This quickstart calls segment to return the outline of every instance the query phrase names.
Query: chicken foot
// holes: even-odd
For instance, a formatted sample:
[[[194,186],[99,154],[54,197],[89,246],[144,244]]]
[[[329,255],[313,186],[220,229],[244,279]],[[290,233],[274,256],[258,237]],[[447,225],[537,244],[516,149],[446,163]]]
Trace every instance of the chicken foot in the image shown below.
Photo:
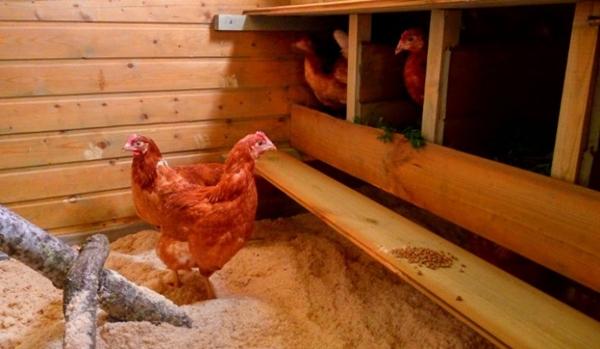
[[[97,234],[87,239],[67,274],[63,295],[63,308],[65,319],[65,329],[63,345],[63,349],[94,349],[96,342],[96,319],[98,303],[97,294],[100,283],[100,277],[104,264],[109,253],[109,242],[105,235]]]
[[[62,289],[65,285],[67,274],[76,259],[77,253],[69,246],[0,204],[0,250],[37,271],[49,279],[55,287]],[[119,274],[109,269],[102,269],[98,297],[101,307],[114,319],[126,321],[149,321],[155,323],[166,322],[176,326],[184,326],[191,327],[192,321],[183,311],[170,301],[162,296],[148,289],[139,287],[129,281]]]

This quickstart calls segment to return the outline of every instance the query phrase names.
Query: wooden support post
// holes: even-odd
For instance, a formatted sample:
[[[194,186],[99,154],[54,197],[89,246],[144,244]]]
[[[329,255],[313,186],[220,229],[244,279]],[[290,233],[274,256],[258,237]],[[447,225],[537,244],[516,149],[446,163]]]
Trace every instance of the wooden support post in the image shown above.
[[[461,12],[457,10],[432,10],[430,23],[429,36],[426,79],[425,84],[425,95],[423,109],[422,133],[424,138],[429,141],[434,143],[441,144],[443,140],[444,123],[446,107],[446,100],[450,59],[450,48],[458,43],[459,39],[461,20]]]
[[[578,181],[581,185],[589,187],[594,161],[600,161],[600,69],[597,69],[594,96],[592,102],[589,125],[588,137],[584,148]]]
[[[583,144],[586,140],[586,129],[589,119],[594,71],[597,67],[598,53],[598,42],[599,26],[590,25],[588,20],[590,16],[600,16],[600,1],[592,0],[585,0],[576,3],[575,14],[573,24],[561,104],[551,173],[553,177],[574,183],[578,177],[578,173],[581,160]]]
[[[361,54],[361,43],[364,41],[369,41],[371,37],[371,15],[365,14],[351,14],[349,17],[349,31],[348,35],[349,39],[348,56],[348,68],[347,91],[347,104],[346,119],[352,122],[361,108],[359,108],[360,76]]]

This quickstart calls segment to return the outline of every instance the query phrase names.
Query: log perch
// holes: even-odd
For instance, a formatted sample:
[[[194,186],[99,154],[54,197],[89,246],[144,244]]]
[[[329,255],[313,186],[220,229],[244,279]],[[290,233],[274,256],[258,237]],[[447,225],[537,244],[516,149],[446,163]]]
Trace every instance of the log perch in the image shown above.
[[[65,317],[65,327],[63,349],[93,349],[96,345],[96,319],[98,303],[98,294],[101,273],[109,251],[109,243],[106,236],[97,234],[87,239],[67,275],[63,295],[63,309]]]
[[[65,284],[66,277],[77,256],[77,252],[65,243],[47,233],[43,230],[1,205],[0,206],[0,250],[39,272],[52,281],[55,287],[63,289]],[[114,319],[125,321],[147,321],[155,323],[166,322],[176,326],[184,326],[191,327],[191,319],[180,308],[164,297],[146,288],[138,286],[130,282],[119,274],[111,270],[103,269],[100,278],[100,288],[98,292],[99,302],[102,308]]]

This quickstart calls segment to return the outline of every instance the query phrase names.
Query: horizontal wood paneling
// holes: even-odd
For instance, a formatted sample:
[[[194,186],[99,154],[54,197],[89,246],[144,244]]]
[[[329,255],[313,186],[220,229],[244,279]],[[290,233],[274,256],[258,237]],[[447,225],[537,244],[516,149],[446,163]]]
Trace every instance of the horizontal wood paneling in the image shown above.
[[[54,97],[43,97],[0,99],[0,135],[33,132],[65,130],[99,127],[127,125],[138,125],[199,120],[235,118],[289,114],[288,90],[284,88],[263,88],[261,89],[223,89],[177,92],[160,92]]]
[[[261,129],[280,144],[288,140],[289,100],[306,101],[311,99],[302,86],[302,65],[299,57],[292,54],[290,44],[298,34],[282,32],[218,32],[211,29],[212,16],[219,13],[240,13],[245,8],[285,4],[289,0],[31,0],[0,0],[0,201],[44,228],[60,233],[127,224],[135,214],[129,190],[130,172],[130,155],[120,149],[130,133],[143,133],[155,139],[168,159],[174,164],[221,160],[223,154],[243,135]]]
[[[236,33],[211,31],[208,25],[153,24],[75,23],[36,23],[0,22],[0,59],[50,59],[75,58],[186,57],[266,57],[291,55],[291,44],[298,34],[277,32],[242,32]]]
[[[84,224],[73,225],[71,226],[45,229],[50,233],[59,237],[68,244],[80,244],[90,235],[101,233],[106,234],[108,238],[112,241],[126,234],[139,231],[147,228],[149,226],[136,216],[108,220],[99,222]]]
[[[106,159],[123,156],[122,147],[128,136],[133,133],[143,134],[153,138],[165,153],[176,151],[198,150],[231,146],[240,138],[249,133],[258,130],[263,130],[274,141],[288,140],[287,118],[279,117],[235,122],[219,121],[197,122],[168,125],[136,127],[122,127],[103,129],[97,129],[90,131],[71,131],[64,133],[38,134],[22,136],[6,136],[0,140],[0,168],[14,168],[32,166],[47,165],[89,160]]]
[[[340,121],[321,113],[306,108],[295,106],[292,110],[291,133],[292,146],[315,157],[451,221],[596,290],[600,289],[600,193],[561,181],[429,143],[422,149],[415,150],[403,137],[397,135],[392,143],[385,144],[377,138],[382,131]]]
[[[0,172],[0,202],[7,203],[86,193],[126,188],[130,186],[131,157],[113,160],[94,161],[64,165],[31,168],[22,170]],[[222,162],[224,155],[228,149],[217,151],[196,152],[184,154],[165,154],[165,158],[172,166],[205,162]],[[130,154],[124,153],[125,157]]]
[[[298,83],[303,79],[300,61],[291,61],[260,59],[255,60],[235,59],[132,59],[128,60],[49,61],[21,61],[0,63],[0,97],[42,96],[47,95],[101,93],[110,92],[151,91],[195,89],[282,86]]]
[[[7,207],[26,218],[33,223],[45,229],[49,229],[85,223],[99,222],[122,218],[131,217],[136,215],[135,209],[132,203],[130,189],[125,189],[102,193],[97,193],[65,198],[49,199],[39,202],[33,202],[7,205]]]
[[[21,0],[1,0],[0,5],[0,20],[54,21],[115,22],[158,22],[181,23],[210,23],[214,14],[221,13],[241,13],[243,9],[258,7],[274,6],[290,4],[288,0],[229,0],[225,1],[221,0],[33,0],[29,1]]]

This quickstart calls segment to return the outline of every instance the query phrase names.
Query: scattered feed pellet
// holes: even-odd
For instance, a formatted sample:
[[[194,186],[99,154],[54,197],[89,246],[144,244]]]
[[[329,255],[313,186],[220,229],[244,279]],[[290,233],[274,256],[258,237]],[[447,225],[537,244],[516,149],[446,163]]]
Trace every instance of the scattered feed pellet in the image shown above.
[[[395,257],[408,260],[409,263],[429,268],[430,269],[435,270],[439,268],[450,268],[457,258],[448,252],[432,250],[432,249],[420,247],[407,246],[407,247],[392,249],[391,254]]]

